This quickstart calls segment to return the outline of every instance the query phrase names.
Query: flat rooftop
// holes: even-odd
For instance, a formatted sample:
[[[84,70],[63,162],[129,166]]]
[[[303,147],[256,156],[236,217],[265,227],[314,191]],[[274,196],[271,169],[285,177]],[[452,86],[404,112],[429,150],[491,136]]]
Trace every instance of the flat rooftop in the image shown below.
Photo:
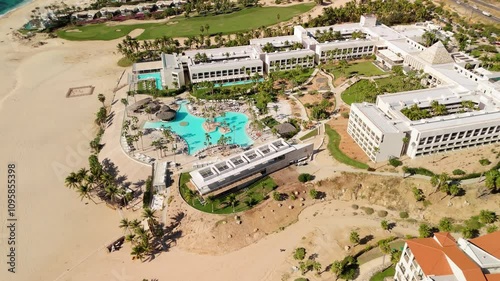
[[[251,45],[258,45],[263,46],[269,43],[276,47],[281,47],[286,46],[284,42],[288,41],[290,45],[296,42],[301,42],[300,38],[297,37],[292,35],[287,36],[270,37],[251,39],[250,42]]]
[[[350,106],[358,108],[357,109],[366,117],[371,121],[373,125],[377,127],[382,133],[399,133],[400,129],[395,126],[394,122],[381,111],[376,105],[368,103],[355,103]]]
[[[293,146],[287,143],[283,139],[279,139],[264,144],[250,150],[234,155],[210,165],[190,172],[192,178],[191,181],[193,182],[200,194],[204,195],[221,188],[223,183],[227,178],[236,177],[240,174],[259,165],[263,165],[275,158],[295,150],[299,147],[305,146],[310,144],[302,144]],[[209,188],[209,186],[220,181],[221,184],[214,188]]]

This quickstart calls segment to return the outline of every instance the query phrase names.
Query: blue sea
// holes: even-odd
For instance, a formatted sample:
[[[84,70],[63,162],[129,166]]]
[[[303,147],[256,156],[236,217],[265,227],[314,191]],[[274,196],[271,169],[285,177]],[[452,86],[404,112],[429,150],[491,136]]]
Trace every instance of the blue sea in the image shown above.
[[[0,15],[2,15],[17,7],[25,2],[29,2],[31,0],[0,0]]]

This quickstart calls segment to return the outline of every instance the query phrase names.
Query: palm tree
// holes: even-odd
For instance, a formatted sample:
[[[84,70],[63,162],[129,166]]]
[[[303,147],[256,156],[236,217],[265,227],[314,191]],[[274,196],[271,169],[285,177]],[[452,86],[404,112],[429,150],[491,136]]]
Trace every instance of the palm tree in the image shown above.
[[[208,146],[211,145],[211,137],[209,133],[205,133],[205,139]]]
[[[233,214],[235,210],[234,211],[234,206],[236,202],[236,195],[233,193],[234,194],[230,194],[227,198],[228,203],[231,204],[232,208],[232,209]]]
[[[81,182],[81,180],[79,180],[78,174],[74,173],[76,172],[72,172],[66,177],[65,182],[66,186],[69,188],[76,188]]]
[[[382,220],[381,222],[381,226],[383,230],[389,230],[389,225],[387,220]]]
[[[144,134],[142,130],[138,131],[136,136],[140,138],[141,142],[141,147],[144,151],[143,141],[143,138],[142,138]]]
[[[131,223],[127,218],[123,218],[120,222],[120,226],[119,227],[124,229],[124,233],[125,231],[126,233],[131,226]]]
[[[116,203],[116,198],[117,200],[118,196],[122,194],[122,190],[119,189],[117,185],[112,184],[107,186],[106,187],[104,190],[106,195],[110,200],[112,204]]]
[[[78,191],[81,199],[82,200],[85,198],[87,198],[96,204],[97,204],[93,199],[91,196],[91,192],[92,190],[89,184],[83,184],[78,187]]]
[[[142,217],[145,219],[154,221],[156,218],[155,210],[153,210],[149,208],[145,208],[142,213]]]
[[[105,96],[102,94],[98,94],[98,99],[102,104],[104,108],[104,106]]]
[[[354,243],[352,244],[357,245],[359,243],[360,239],[359,234],[355,231],[351,231],[350,235],[350,239],[351,243]]]
[[[211,207],[212,211],[211,211],[213,214],[214,210],[215,196],[211,195],[207,197],[206,200],[207,204],[211,204]]]

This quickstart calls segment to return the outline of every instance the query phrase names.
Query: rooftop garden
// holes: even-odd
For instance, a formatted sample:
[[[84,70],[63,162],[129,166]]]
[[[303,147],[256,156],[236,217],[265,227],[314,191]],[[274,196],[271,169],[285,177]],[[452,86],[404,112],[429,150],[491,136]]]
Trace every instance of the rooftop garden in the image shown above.
[[[395,69],[394,72],[390,77],[375,79],[374,82],[367,80],[361,80],[355,83],[345,90],[341,95],[343,101],[348,104],[366,102],[374,103],[378,95],[386,93],[392,93],[406,91],[416,90],[424,88],[420,83],[420,77],[416,72],[411,72],[407,75],[405,75],[401,72]]]
[[[320,30],[317,30],[314,36],[317,41],[321,43],[329,41],[344,40],[349,38],[350,39],[361,39],[366,37],[366,35],[360,31],[356,31],[351,34],[348,36],[343,36],[340,31],[333,31],[333,29],[332,29],[325,31],[321,32]]]
[[[462,113],[475,110],[479,110],[476,103],[470,100],[466,100],[461,102],[458,107],[455,107],[452,111],[448,109],[447,105],[441,104],[437,101],[432,101],[430,107],[419,107],[416,103],[410,107],[403,108],[400,112],[404,115],[409,119],[413,121],[430,118],[437,116],[444,116],[455,113]]]
[[[262,52],[263,51],[267,53],[272,53],[276,51],[283,51],[287,49],[294,50],[299,50],[304,48],[304,46],[299,42],[289,42],[288,40],[283,43],[283,46],[275,46],[271,43],[269,42],[265,44],[262,48]]]
[[[245,211],[250,209],[270,197],[268,194],[277,188],[277,186],[273,179],[267,176],[257,181],[245,188],[230,193],[226,193],[219,196],[208,196],[202,201],[198,193],[188,188],[187,185],[191,177],[187,172],[180,175],[180,193],[183,198],[189,205],[198,210],[209,213],[220,214],[227,214]]]

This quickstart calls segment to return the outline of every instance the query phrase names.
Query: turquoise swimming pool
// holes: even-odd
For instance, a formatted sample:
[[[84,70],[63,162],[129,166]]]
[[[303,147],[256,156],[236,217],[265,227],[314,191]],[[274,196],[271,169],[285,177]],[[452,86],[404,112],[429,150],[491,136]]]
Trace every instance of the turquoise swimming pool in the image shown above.
[[[227,82],[226,83],[220,84],[215,84],[215,87],[218,87],[223,86],[221,87],[231,86],[242,85],[249,84],[255,82],[252,80],[245,80],[241,81]],[[256,82],[260,82],[264,81],[263,77]]]
[[[206,133],[202,126],[206,119],[189,114],[186,103],[182,103],[173,121],[146,122],[143,128],[155,128],[170,127],[170,129],[185,140],[188,145],[188,152],[190,155],[195,153],[206,146]],[[224,135],[231,137],[231,141],[227,144],[237,144],[243,146],[251,145],[252,141],[246,133],[245,127],[248,122],[248,118],[245,114],[233,112],[226,112],[225,117],[217,117],[215,121],[218,122],[222,122],[225,120],[231,129],[231,132]],[[210,144],[216,144],[222,134],[218,129],[208,134],[210,135]],[[182,126],[181,123],[187,122],[187,126]]]
[[[138,80],[145,80],[154,79],[155,81],[156,87],[158,90],[162,90],[163,89],[162,85],[162,81],[160,72],[151,72],[153,73],[138,74]]]

